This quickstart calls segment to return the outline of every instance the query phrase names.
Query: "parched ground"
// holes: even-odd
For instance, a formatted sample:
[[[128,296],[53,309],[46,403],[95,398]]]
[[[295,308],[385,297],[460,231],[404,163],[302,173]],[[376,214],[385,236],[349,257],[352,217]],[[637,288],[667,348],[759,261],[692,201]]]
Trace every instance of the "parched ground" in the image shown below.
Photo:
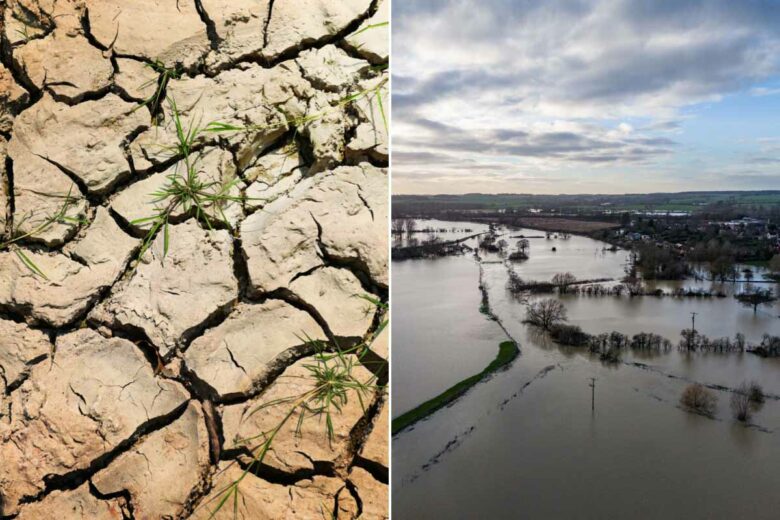
[[[255,464],[241,440],[272,430],[286,410],[272,403],[311,389],[312,339],[343,346],[371,340],[371,352],[352,372],[361,380],[386,381],[387,337],[379,331],[383,310],[360,296],[387,302],[388,135],[382,112],[388,110],[388,3],[378,0],[11,0],[0,4],[0,380],[0,519],[208,519],[226,486],[240,479],[239,518],[388,518],[388,408],[384,393],[374,390],[363,405],[355,394],[334,418],[329,440],[323,418],[285,423],[261,464]],[[168,229],[156,231],[144,249],[154,217],[167,203],[157,195],[186,162],[176,148],[173,101],[186,129],[218,123],[224,132],[199,132],[189,155],[204,182],[226,187],[230,197],[203,209],[204,218],[181,206],[170,214]],[[214,518],[233,518],[232,500]]]

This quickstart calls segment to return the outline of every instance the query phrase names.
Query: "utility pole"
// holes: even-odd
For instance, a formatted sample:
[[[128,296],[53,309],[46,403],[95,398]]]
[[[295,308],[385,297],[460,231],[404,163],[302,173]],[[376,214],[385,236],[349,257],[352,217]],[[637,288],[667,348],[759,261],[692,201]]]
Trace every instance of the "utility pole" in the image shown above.
[[[589,385],[591,387],[592,391],[592,411],[595,411],[595,378],[590,378],[591,382]]]
[[[694,312],[691,312],[692,322],[692,331],[695,332],[695,316],[699,313]]]

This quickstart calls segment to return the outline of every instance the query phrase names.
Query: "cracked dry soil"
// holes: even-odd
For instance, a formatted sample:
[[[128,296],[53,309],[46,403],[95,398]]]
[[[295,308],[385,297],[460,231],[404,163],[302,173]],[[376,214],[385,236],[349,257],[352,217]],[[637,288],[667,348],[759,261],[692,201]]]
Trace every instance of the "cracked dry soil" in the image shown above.
[[[246,413],[258,405],[299,390],[303,367],[315,352],[303,336],[346,345],[375,337],[382,315],[357,294],[388,301],[387,192],[387,134],[376,92],[343,104],[344,99],[387,82],[389,5],[379,0],[8,0],[0,5],[0,242],[37,229],[71,197],[67,217],[17,243],[47,277],[32,272],[11,249],[0,250],[0,519],[148,519],[209,518],[208,501],[246,469],[248,455],[235,441],[267,428],[277,412]],[[254,467],[242,484],[239,518],[388,518],[388,405],[379,391],[364,409],[355,398],[334,419],[334,437],[329,444],[322,421],[307,422],[298,436],[288,427],[259,468]],[[160,232],[142,258],[137,258],[148,226],[134,221],[155,212],[154,193],[181,160],[165,148],[176,140],[169,103],[140,104],[158,91],[175,101],[186,124],[227,123],[252,131],[198,136],[201,174],[218,183],[236,182],[237,200],[222,208],[229,225],[211,229],[187,211],[171,214],[168,256]],[[386,383],[387,339],[383,331],[371,345],[370,360],[357,369]],[[233,518],[232,504],[215,518]]]

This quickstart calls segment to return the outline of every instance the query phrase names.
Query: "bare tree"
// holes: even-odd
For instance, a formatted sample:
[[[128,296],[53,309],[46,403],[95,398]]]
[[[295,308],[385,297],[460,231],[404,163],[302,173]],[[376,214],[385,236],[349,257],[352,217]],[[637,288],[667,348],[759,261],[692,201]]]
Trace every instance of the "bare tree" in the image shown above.
[[[744,351],[746,343],[745,335],[743,333],[739,332],[735,334],[735,344],[736,348],[740,351]]]
[[[691,328],[687,328],[682,330],[681,329],[681,334],[680,347],[688,350],[689,351],[696,351],[701,343],[701,336],[695,329]]]
[[[528,239],[522,239],[517,242],[516,246],[519,251],[525,254],[528,250],[530,246],[530,243]]]
[[[401,234],[404,232],[406,225],[405,219],[397,218],[392,219],[391,229],[393,234]]]
[[[526,312],[526,322],[541,327],[548,331],[554,324],[566,321],[567,317],[565,306],[557,299],[548,298],[534,301],[528,304]]]
[[[417,222],[413,219],[405,219],[405,225],[406,233],[410,235],[414,233],[416,231],[417,227]]]
[[[563,273],[558,273],[554,275],[552,279],[552,283],[558,288],[561,294],[565,293],[570,285],[576,282],[576,278],[573,274],[569,272]]]

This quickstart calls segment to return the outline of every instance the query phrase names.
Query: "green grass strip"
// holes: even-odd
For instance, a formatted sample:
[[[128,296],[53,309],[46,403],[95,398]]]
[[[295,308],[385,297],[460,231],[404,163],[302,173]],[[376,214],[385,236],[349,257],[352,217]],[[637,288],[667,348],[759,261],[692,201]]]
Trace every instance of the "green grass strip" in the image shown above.
[[[457,399],[469,389],[478,383],[490,374],[505,366],[515,359],[520,351],[514,341],[505,341],[499,344],[499,351],[495,359],[481,372],[461,381],[430,400],[426,401],[409,411],[392,420],[392,434],[394,435]]]

